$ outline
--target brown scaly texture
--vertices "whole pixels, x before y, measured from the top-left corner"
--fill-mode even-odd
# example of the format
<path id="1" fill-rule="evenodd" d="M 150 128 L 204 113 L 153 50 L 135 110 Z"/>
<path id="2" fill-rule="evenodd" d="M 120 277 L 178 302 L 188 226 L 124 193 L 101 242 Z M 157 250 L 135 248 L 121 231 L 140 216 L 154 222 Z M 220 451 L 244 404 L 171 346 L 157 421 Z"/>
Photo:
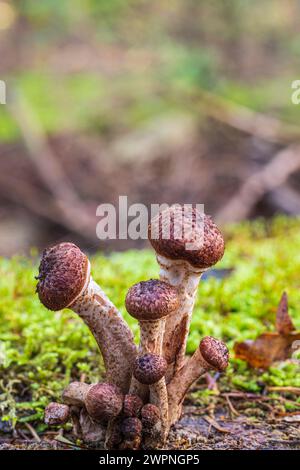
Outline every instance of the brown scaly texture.
<path id="1" fill-rule="evenodd" d="M 149 239 L 156 252 L 167 258 L 176 260 L 180 259 L 188 262 L 196 268 L 205 269 L 210 267 L 217 263 L 223 256 L 225 247 L 223 238 L 218 228 L 208 215 L 200 213 L 195 207 L 173 206 L 155 216 L 149 225 Z M 198 249 L 187 249 L 188 244 L 196 244 Z M 158 232 L 154 237 L 153 227 L 158 227 Z M 170 234 L 169 238 L 165 239 L 165 233 Z"/>
<path id="2" fill-rule="evenodd" d="M 200 352 L 204 360 L 209 364 L 210 368 L 221 372 L 227 368 L 229 359 L 229 352 L 227 346 L 221 341 L 209 336 L 207 336 L 201 341 L 199 346 Z"/>
<path id="3" fill-rule="evenodd" d="M 47 405 L 45 412 L 44 420 L 47 425 L 62 425 L 66 423 L 69 419 L 70 415 L 70 411 L 69 406 L 62 404 L 54 402 L 52 402 Z"/>
<path id="4" fill-rule="evenodd" d="M 160 266 L 160 279 L 177 288 L 179 299 L 179 306 L 174 314 L 166 318 L 165 332 L 163 340 L 163 353 L 169 364 L 166 380 L 170 381 L 172 377 L 183 365 L 185 359 L 186 346 L 193 309 L 198 286 L 202 273 L 221 259 L 224 252 L 224 241 L 220 232 L 209 216 L 201 213 L 197 208 L 189 206 L 181 206 L 175 205 L 161 212 L 152 220 L 149 226 L 149 239 L 157 254 L 157 260 Z"/>
<path id="5" fill-rule="evenodd" d="M 165 375 L 167 368 L 167 361 L 161 356 L 153 354 L 145 354 L 137 359 L 134 364 L 133 371 L 134 378 L 140 382 L 140 383 L 149 385 L 150 395 L 150 402 L 158 407 L 161 412 L 161 426 L 159 434 L 157 436 L 153 436 L 153 440 L 164 442 L 167 436 L 168 426 L 168 397 L 165 379 Z M 150 444 L 153 445 L 154 441 Z"/>
<path id="6" fill-rule="evenodd" d="M 127 294 L 125 303 L 127 310 L 131 315 L 139 320 L 140 328 L 140 341 L 139 354 L 152 353 L 161 355 L 162 351 L 163 335 L 166 316 L 173 313 L 178 306 L 178 299 L 177 290 L 165 282 L 153 279 L 148 281 L 144 281 L 136 284 L 130 288 Z M 147 389 L 133 378 L 131 382 L 130 393 L 138 394 L 145 402 L 147 395 Z"/>
<path id="7" fill-rule="evenodd" d="M 127 324 L 120 313 L 96 283 L 91 281 L 89 286 L 72 306 L 72 308 L 82 319 L 88 326 L 96 340 L 103 357 L 106 371 L 106 381 L 114 384 L 118 386 L 122 389 L 123 393 L 127 393 L 130 385 L 132 365 L 136 355 L 136 347 L 133 339 L 133 335 Z"/>
<path id="8" fill-rule="evenodd" d="M 53 310 L 61 309 L 67 306 L 77 313 L 88 326 L 95 338 L 102 354 L 107 374 L 107 381 L 120 386 L 125 393 L 128 391 L 131 377 L 131 371 L 132 363 L 136 356 L 136 348 L 134 344 L 133 335 L 120 313 L 97 284 L 93 280 L 90 274 L 90 265 L 86 256 L 73 243 L 62 243 L 45 251 L 41 261 L 37 289 L 41 302 L 47 307 Z"/>
<path id="9" fill-rule="evenodd" d="M 127 294 L 125 302 L 127 311 L 135 318 L 142 321 L 153 321 L 158 320 L 172 313 L 178 306 L 178 298 L 176 289 L 165 282 L 159 280 L 151 279 L 151 280 L 139 282 L 130 288 Z"/>
<path id="10" fill-rule="evenodd" d="M 158 355 L 152 354 L 146 354 L 136 359 L 133 368 L 133 374 L 136 379 L 143 384 L 150 385 L 155 383 L 159 381 L 164 376 L 167 369 L 167 363 L 163 357 Z"/>
<path id="11" fill-rule="evenodd" d="M 135 395 L 128 394 L 124 396 L 123 411 L 124 418 L 125 417 L 138 417 L 142 407 L 143 407 L 143 402 L 141 398 L 139 396 Z"/>
<path id="12" fill-rule="evenodd" d="M 39 270 L 37 289 L 40 301 L 49 309 L 55 311 L 60 310 L 70 305 L 80 294 L 84 288 L 89 269 L 89 263 L 87 258 L 77 246 L 72 243 L 63 243 L 44 250 Z"/>
<path id="13" fill-rule="evenodd" d="M 141 436 L 142 430 L 142 423 L 140 419 L 136 417 L 128 417 L 123 420 L 121 426 L 121 431 L 125 439 L 127 439 L 131 440 L 137 437 L 137 436 Z"/>
<path id="14" fill-rule="evenodd" d="M 156 405 L 149 403 L 145 405 L 144 405 L 141 411 L 141 419 L 143 427 L 144 432 L 151 432 L 151 431 L 159 422 L 161 418 L 161 413 L 159 409 Z"/>
<path id="15" fill-rule="evenodd" d="M 221 341 L 211 337 L 206 337 L 201 341 L 199 346 L 195 352 L 177 372 L 167 387 L 168 392 L 169 412 L 169 425 L 173 424 L 179 419 L 184 398 L 188 390 L 194 382 L 200 378 L 204 374 L 210 370 L 217 370 L 220 372 L 224 371 L 228 365 L 229 357 L 229 353 L 225 344 Z"/>
<path id="16" fill-rule="evenodd" d="M 106 383 L 100 383 L 94 385 L 90 387 L 85 399 L 85 405 L 89 415 L 96 421 L 103 422 L 107 422 L 111 419 L 119 415 L 122 410 L 123 404 L 123 395 L 120 389 L 114 385 Z"/>

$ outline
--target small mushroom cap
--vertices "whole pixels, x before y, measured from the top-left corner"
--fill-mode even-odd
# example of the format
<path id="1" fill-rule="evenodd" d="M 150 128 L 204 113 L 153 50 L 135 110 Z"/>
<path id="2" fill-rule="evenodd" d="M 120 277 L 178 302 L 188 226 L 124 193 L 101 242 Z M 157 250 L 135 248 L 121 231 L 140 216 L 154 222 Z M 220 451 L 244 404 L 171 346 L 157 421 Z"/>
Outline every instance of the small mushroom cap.
<path id="1" fill-rule="evenodd" d="M 149 431 L 160 421 L 161 417 L 161 413 L 159 409 L 156 405 L 149 403 L 145 405 L 144 405 L 141 411 L 141 419 L 144 431 Z"/>
<path id="2" fill-rule="evenodd" d="M 158 280 L 152 279 L 151 280 L 139 282 L 130 288 L 126 297 L 125 303 L 127 311 L 135 318 L 142 321 L 154 321 L 163 318 L 172 313 L 178 308 L 179 301 L 176 289 L 166 282 Z"/>
<path id="3" fill-rule="evenodd" d="M 130 440 L 135 438 L 136 437 L 141 435 L 142 431 L 142 423 L 140 419 L 136 417 L 129 417 L 124 419 L 121 425 L 121 431 L 125 438 Z"/>
<path id="4" fill-rule="evenodd" d="M 66 242 L 59 244 L 48 249 L 44 250 L 40 264 L 38 278 L 37 290 L 41 303 L 50 310 L 56 311 L 67 307 L 74 303 L 87 286 L 90 276 L 90 264 L 87 258 L 75 244 Z"/>
<path id="5" fill-rule="evenodd" d="M 138 417 L 140 411 L 143 406 L 143 402 L 141 398 L 140 397 L 136 395 L 127 394 L 124 396 L 123 411 L 123 415 L 126 417 Z"/>
<path id="6" fill-rule="evenodd" d="M 229 352 L 227 346 L 221 341 L 210 336 L 206 336 L 208 337 L 203 338 L 199 346 L 200 351 L 201 355 L 205 361 L 211 368 L 221 372 L 227 368 L 229 360 Z"/>
<path id="7" fill-rule="evenodd" d="M 120 389 L 116 386 L 112 384 L 103 383 L 99 383 L 91 386 L 86 396 L 85 403 L 86 408 L 88 413 L 93 420 L 101 422 L 106 422 L 115 417 L 119 415 L 122 410 L 123 404 L 123 395 Z"/>
<path id="8" fill-rule="evenodd" d="M 136 379 L 141 383 L 146 385 L 150 385 L 155 383 L 159 381 L 165 375 L 167 368 L 167 362 L 162 356 L 149 353 L 137 358 L 134 364 L 133 369 L 133 374 Z"/>
<path id="9" fill-rule="evenodd" d="M 68 420 L 70 416 L 70 411 L 69 406 L 62 404 L 54 402 L 50 402 L 45 409 L 44 420 L 45 424 L 50 425 L 61 425 L 65 424 Z"/>
<path id="10" fill-rule="evenodd" d="M 210 217 L 199 211 L 196 207 L 175 205 L 168 208 L 161 212 L 150 221 L 148 235 L 150 242 L 157 253 L 169 259 L 186 261 L 196 268 L 201 269 L 206 269 L 216 264 L 223 256 L 225 248 L 224 240 L 219 230 Z"/>

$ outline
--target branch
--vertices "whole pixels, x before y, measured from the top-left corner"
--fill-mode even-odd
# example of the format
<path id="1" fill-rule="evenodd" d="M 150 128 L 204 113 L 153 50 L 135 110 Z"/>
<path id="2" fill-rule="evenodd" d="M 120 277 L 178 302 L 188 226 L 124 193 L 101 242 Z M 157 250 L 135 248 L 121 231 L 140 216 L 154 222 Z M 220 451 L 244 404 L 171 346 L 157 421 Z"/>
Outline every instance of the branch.
<path id="1" fill-rule="evenodd" d="M 221 97 L 203 90 L 198 91 L 198 98 L 194 99 L 194 102 L 200 105 L 206 115 L 242 132 L 253 135 L 267 141 L 288 144 L 300 140 L 300 131 L 299 127 L 282 121 L 278 119 L 252 110 L 246 107 L 227 100 Z"/>
<path id="2" fill-rule="evenodd" d="M 66 220 L 66 225 L 85 238 L 90 240 L 94 235 L 95 231 L 93 218 L 87 212 L 87 208 L 78 195 L 72 184 L 65 174 L 63 167 L 59 162 L 48 143 L 44 132 L 30 105 L 22 94 L 17 90 L 8 104 L 9 111 L 19 127 L 26 147 L 28 151 L 28 155 L 38 174 L 42 182 L 47 189 L 52 194 L 55 204 L 60 212 L 62 217 Z"/>
<path id="3" fill-rule="evenodd" d="M 237 192 L 221 210 L 217 213 L 216 217 L 217 223 L 234 222 L 247 218 L 255 204 L 267 193 L 283 185 L 292 174 L 300 169 L 300 145 L 292 145 L 277 153 L 270 163 L 266 164 L 263 169 L 252 175 L 245 181 Z"/>

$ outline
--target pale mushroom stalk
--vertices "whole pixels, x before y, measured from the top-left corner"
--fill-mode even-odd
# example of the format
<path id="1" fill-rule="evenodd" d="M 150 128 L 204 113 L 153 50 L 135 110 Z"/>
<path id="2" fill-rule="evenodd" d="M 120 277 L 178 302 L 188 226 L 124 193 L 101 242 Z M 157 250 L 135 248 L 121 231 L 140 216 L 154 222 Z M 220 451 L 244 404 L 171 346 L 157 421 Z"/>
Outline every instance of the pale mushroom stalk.
<path id="1" fill-rule="evenodd" d="M 194 354 L 188 359 L 183 367 L 177 371 L 167 388 L 168 392 L 169 414 L 169 424 L 170 426 L 176 422 L 180 416 L 183 401 L 188 390 L 194 382 L 198 380 L 201 376 L 210 370 L 216 370 L 220 372 L 224 371 L 228 364 L 229 355 L 227 347 L 223 342 L 211 337 L 204 337 Z"/>
<path id="2" fill-rule="evenodd" d="M 89 391 L 94 384 L 87 384 L 83 382 L 71 382 L 65 389 L 62 394 L 62 400 L 65 404 L 69 405 L 72 411 L 71 415 L 72 417 L 74 434 L 78 437 L 82 439 L 87 443 L 95 443 L 105 440 L 106 430 L 102 424 L 94 422 L 88 413 L 85 407 L 85 401 Z"/>
<path id="3" fill-rule="evenodd" d="M 177 290 L 165 282 L 153 279 L 140 282 L 130 288 L 127 294 L 125 302 L 128 313 L 139 321 L 140 331 L 140 337 L 139 356 L 149 353 L 162 355 L 162 344 L 165 320 L 167 316 L 173 313 L 176 309 L 178 305 L 178 299 Z M 136 381 L 133 376 L 130 389 L 130 393 L 139 394 L 144 401 L 147 395 L 147 388 Z"/>
<path id="4" fill-rule="evenodd" d="M 40 300 L 48 309 L 56 311 L 65 308 L 70 308 L 80 316 L 87 325 L 95 338 L 103 357 L 107 375 L 107 381 L 119 386 L 125 394 L 128 390 L 130 382 L 132 365 L 136 355 L 136 348 L 134 344 L 133 336 L 128 326 L 117 309 L 90 276 L 90 264 L 87 258 L 76 245 L 69 243 L 62 243 L 44 251 L 39 271 L 37 290 Z"/>
<path id="5" fill-rule="evenodd" d="M 164 377 L 157 382 L 149 386 L 150 390 L 150 402 L 159 408 L 161 413 L 161 434 L 162 442 L 164 443 L 167 437 L 168 433 L 169 412 L 168 399 L 168 395 L 165 377 Z"/>
<path id="6" fill-rule="evenodd" d="M 88 287 L 70 308 L 77 313 L 89 328 L 96 340 L 102 355 L 106 371 L 106 381 L 114 384 L 120 387 L 125 394 L 128 391 L 131 378 L 131 374 L 132 364 L 136 356 L 136 347 L 135 347 L 132 333 L 117 309 L 104 293 L 100 287 L 91 278 Z"/>
<path id="7" fill-rule="evenodd" d="M 81 406 L 81 407 L 85 406 L 85 402 L 86 396 L 88 392 L 92 385 L 93 384 L 87 384 L 83 382 L 71 382 L 64 390 L 62 394 L 62 399 L 64 403 L 68 405 Z"/>
<path id="8" fill-rule="evenodd" d="M 149 226 L 149 240 L 157 254 L 157 259 L 161 269 L 160 278 L 178 289 L 179 305 L 175 314 L 167 320 L 163 344 L 163 352 L 169 364 L 169 368 L 167 376 L 168 381 L 182 366 L 185 359 L 186 346 L 191 318 L 197 289 L 202 273 L 220 260 L 224 253 L 224 241 L 220 232 L 209 216 L 205 215 L 196 208 L 190 205 L 185 206 L 175 205 L 166 209 L 153 218 Z"/>
<path id="9" fill-rule="evenodd" d="M 193 267 L 187 262 L 180 260 L 174 261 L 157 254 L 157 261 L 160 267 L 160 280 L 167 282 L 177 290 L 179 301 L 179 305 L 175 313 L 166 319 L 163 334 L 163 344 L 162 348 L 163 354 L 170 366 L 167 375 L 167 380 L 182 367 L 185 357 L 186 345 L 196 297 L 199 284 L 201 277 L 206 270 L 200 270 Z"/>
<path id="10" fill-rule="evenodd" d="M 146 385 L 139 383 L 132 375 L 131 380 L 129 391 L 128 393 L 130 394 L 139 396 L 143 402 L 143 403 L 147 403 L 147 401 L 149 397 L 149 387 Z"/>

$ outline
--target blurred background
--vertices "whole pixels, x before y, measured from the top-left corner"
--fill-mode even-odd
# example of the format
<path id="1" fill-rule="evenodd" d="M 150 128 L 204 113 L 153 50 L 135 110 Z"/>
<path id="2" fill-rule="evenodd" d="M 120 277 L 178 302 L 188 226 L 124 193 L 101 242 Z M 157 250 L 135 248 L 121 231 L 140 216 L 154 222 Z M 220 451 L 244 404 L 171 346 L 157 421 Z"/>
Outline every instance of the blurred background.
<path id="1" fill-rule="evenodd" d="M 33 245 L 38 248 L 62 240 L 72 240 L 90 251 L 98 249 L 121 250 L 144 245 L 141 241 L 114 241 L 102 243 L 96 238 L 96 207 L 103 202 L 117 204 L 119 195 L 128 195 L 128 203 L 204 203 L 206 212 L 212 214 L 220 224 L 258 217 L 270 217 L 278 213 L 296 215 L 300 214 L 300 107 L 291 102 L 292 82 L 300 77 L 300 0 L 202 0 L 42 0 L 0 0 L 0 79 L 5 80 L 7 88 L 7 105 L 0 105 L 0 255 L 28 252 Z"/>

